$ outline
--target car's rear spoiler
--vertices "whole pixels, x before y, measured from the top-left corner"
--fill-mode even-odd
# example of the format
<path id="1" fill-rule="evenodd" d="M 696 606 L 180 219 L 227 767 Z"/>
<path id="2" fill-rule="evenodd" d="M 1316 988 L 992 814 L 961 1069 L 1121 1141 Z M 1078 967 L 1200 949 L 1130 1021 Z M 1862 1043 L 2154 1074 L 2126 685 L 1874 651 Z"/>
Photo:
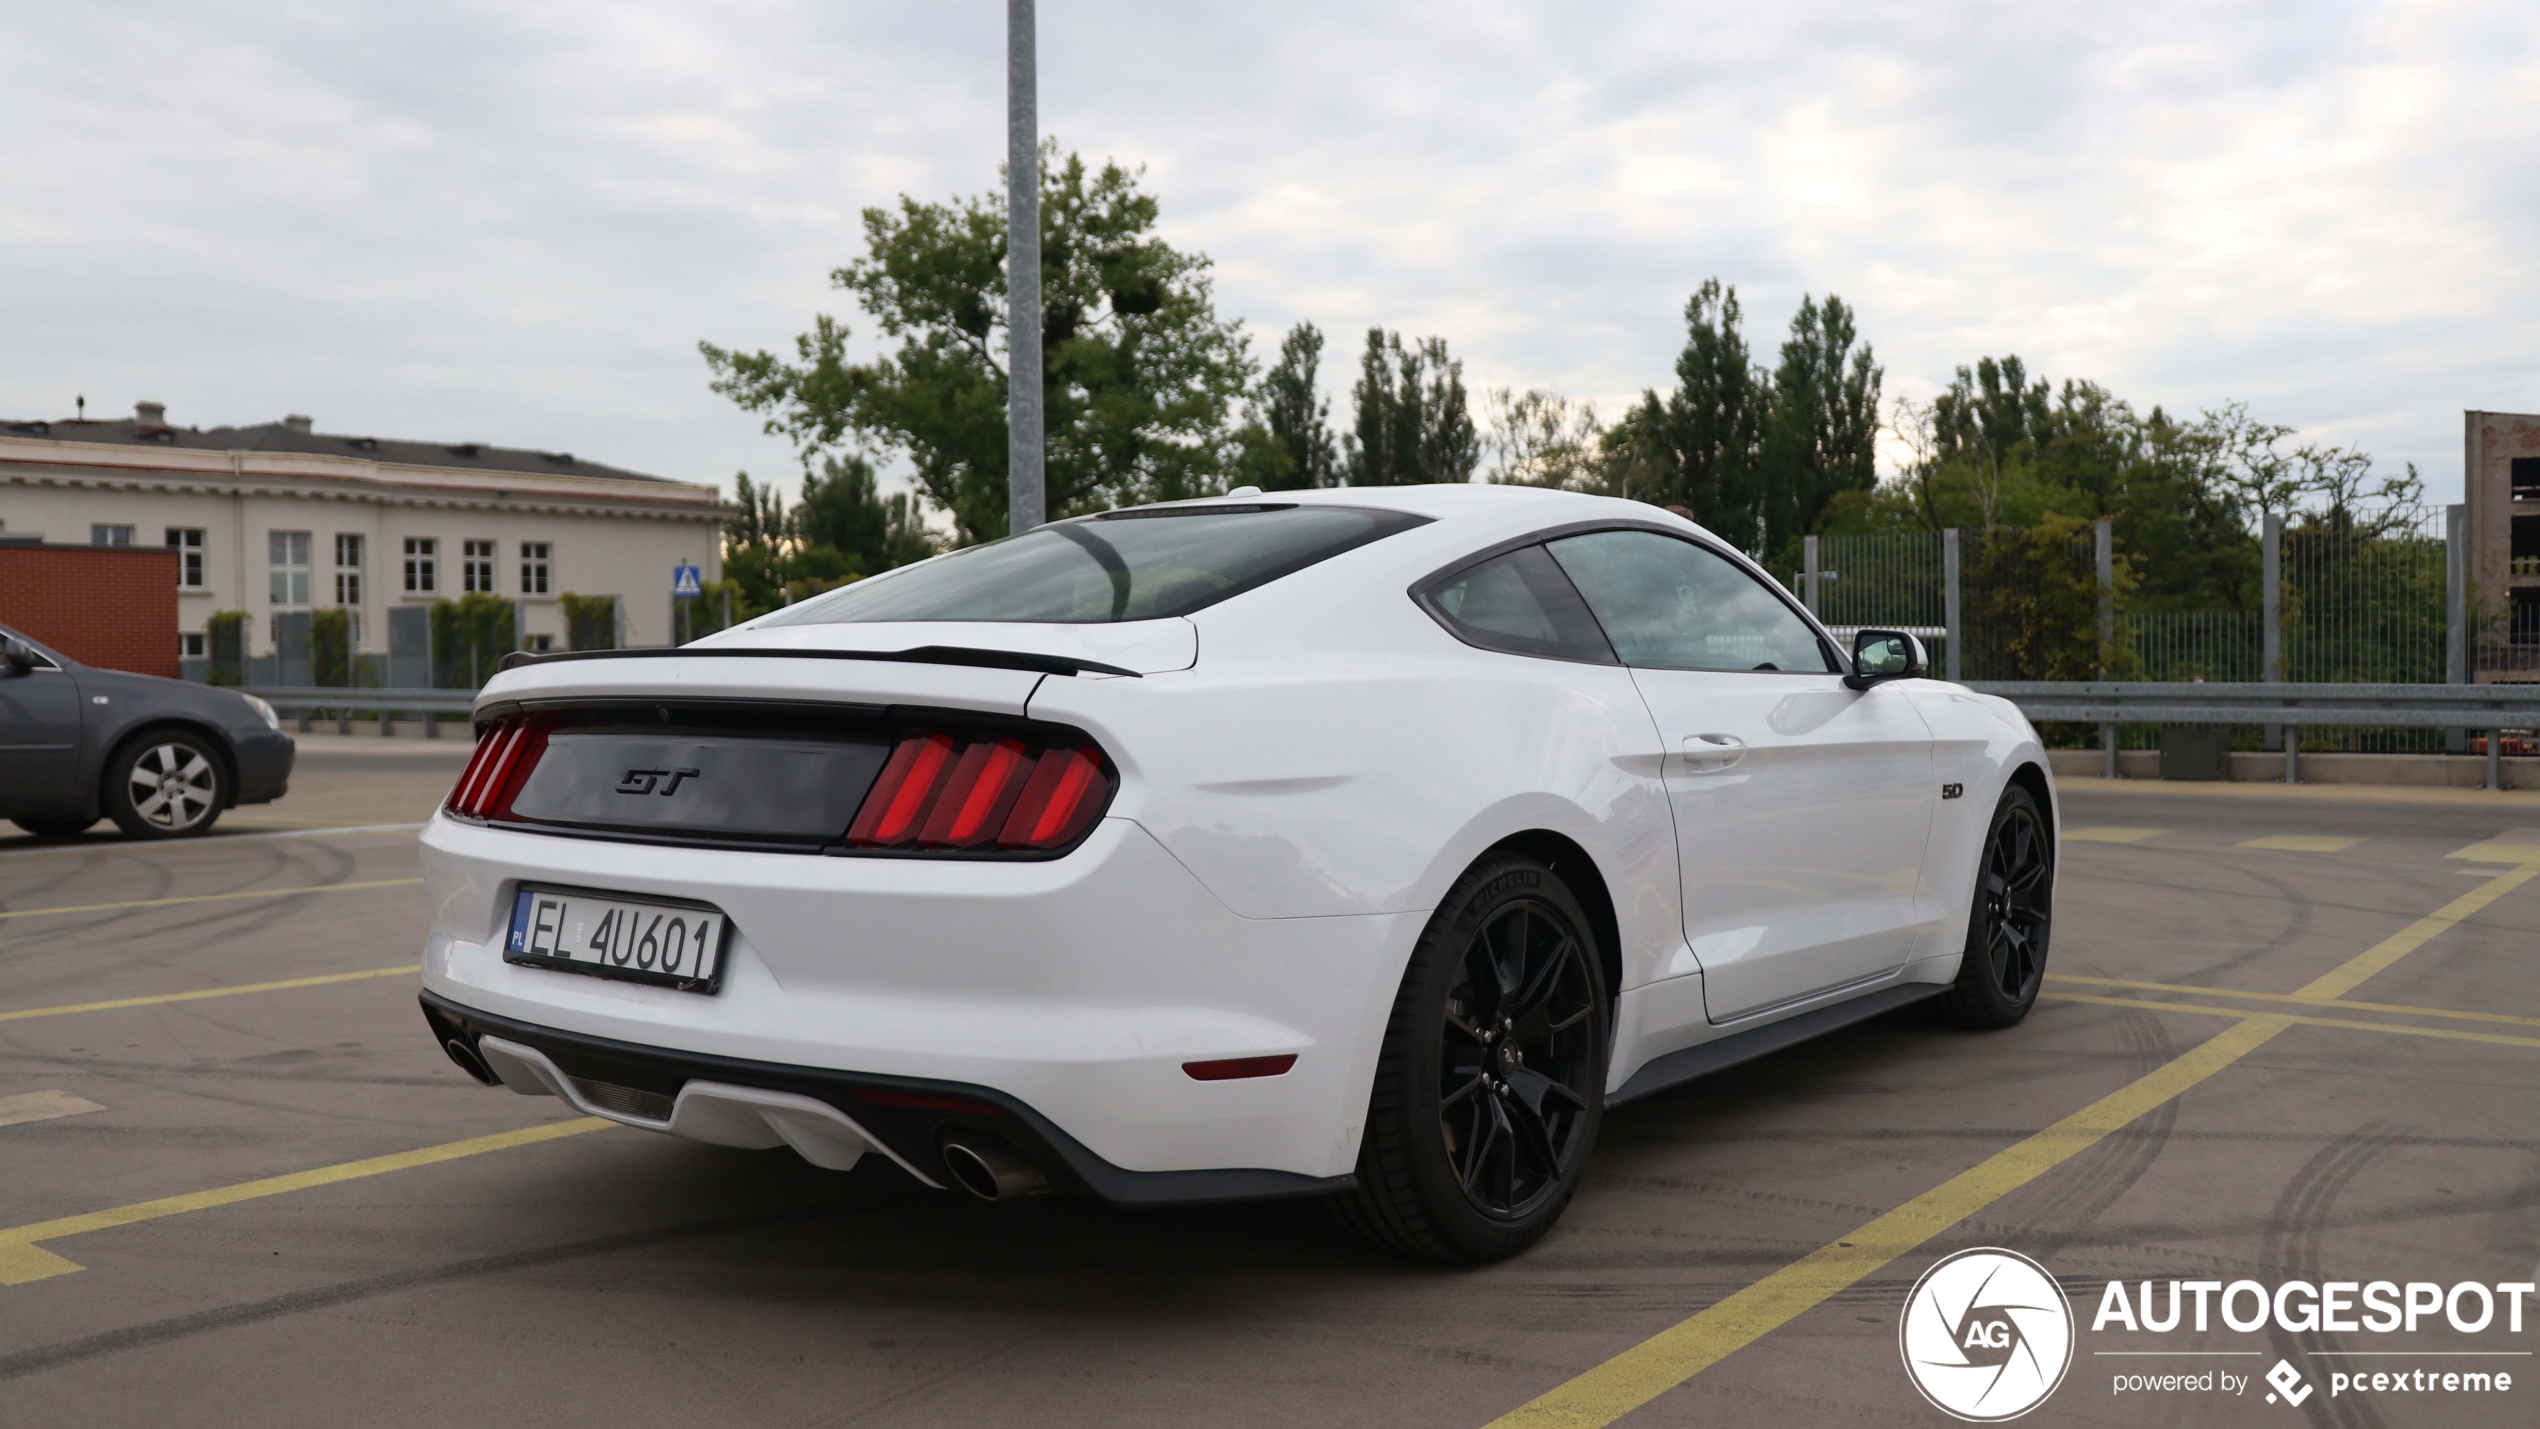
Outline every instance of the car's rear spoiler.
<path id="1" fill-rule="evenodd" d="M 778 658 L 846 660 L 929 664 L 1005 669 L 1071 676 L 1094 674 L 1143 678 L 1137 671 L 1101 662 L 1061 656 L 963 646 L 933 645 L 898 651 L 867 651 L 748 647 L 689 647 L 618 649 L 540 653 L 518 651 L 507 654 L 497 667 L 501 670 L 560 662 L 616 658 Z"/>

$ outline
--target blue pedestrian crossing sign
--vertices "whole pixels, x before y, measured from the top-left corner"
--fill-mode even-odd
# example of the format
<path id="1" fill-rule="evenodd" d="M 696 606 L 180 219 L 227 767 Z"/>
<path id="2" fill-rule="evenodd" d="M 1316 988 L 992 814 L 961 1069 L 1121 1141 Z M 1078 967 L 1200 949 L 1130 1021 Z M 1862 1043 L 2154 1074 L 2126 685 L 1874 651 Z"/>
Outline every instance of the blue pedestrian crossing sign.
<path id="1" fill-rule="evenodd" d="M 693 599 L 702 597 L 701 569 L 693 565 L 679 564 L 674 566 L 673 596 L 677 599 Z"/>

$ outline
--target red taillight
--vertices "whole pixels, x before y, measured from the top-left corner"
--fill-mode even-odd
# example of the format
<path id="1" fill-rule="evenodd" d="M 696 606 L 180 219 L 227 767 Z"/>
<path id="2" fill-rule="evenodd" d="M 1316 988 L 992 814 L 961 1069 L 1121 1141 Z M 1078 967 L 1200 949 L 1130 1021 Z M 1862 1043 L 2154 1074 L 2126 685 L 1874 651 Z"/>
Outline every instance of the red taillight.
<path id="1" fill-rule="evenodd" d="M 1065 847 L 1078 839 L 1100 814 L 1116 782 L 1091 744 L 1040 745 L 1012 735 L 965 737 L 939 730 L 903 735 L 862 804 L 847 836 L 850 847 L 930 850 L 1044 851 Z"/>
<path id="2" fill-rule="evenodd" d="M 493 752 L 513 730 L 511 726 L 499 722 L 490 726 L 480 735 L 470 759 L 462 771 L 445 803 L 445 807 L 452 812 L 464 812 L 468 807 L 475 785 L 481 778 Z"/>
<path id="3" fill-rule="evenodd" d="M 446 805 L 450 812 L 473 818 L 501 818 L 508 815 L 511 804 L 546 746 L 546 724 L 514 719 L 495 722 L 480 738 L 477 748 L 461 775 Z"/>

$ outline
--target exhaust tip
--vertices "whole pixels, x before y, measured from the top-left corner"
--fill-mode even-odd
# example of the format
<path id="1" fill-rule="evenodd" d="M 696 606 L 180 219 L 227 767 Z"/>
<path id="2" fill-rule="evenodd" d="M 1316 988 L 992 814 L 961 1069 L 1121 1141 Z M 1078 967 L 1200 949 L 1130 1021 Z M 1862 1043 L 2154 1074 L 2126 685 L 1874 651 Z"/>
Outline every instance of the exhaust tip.
<path id="1" fill-rule="evenodd" d="M 993 1202 L 1046 1193 L 1052 1189 L 1046 1173 L 1002 1141 L 984 1137 L 963 1136 L 946 1139 L 941 1155 L 947 1172 L 959 1186 L 981 1200 Z"/>
<path id="2" fill-rule="evenodd" d="M 445 1051 L 452 1061 L 471 1077 L 483 1085 L 492 1086 L 501 1084 L 500 1078 L 491 1070 L 476 1051 L 459 1038 L 451 1037 L 443 1043 Z"/>

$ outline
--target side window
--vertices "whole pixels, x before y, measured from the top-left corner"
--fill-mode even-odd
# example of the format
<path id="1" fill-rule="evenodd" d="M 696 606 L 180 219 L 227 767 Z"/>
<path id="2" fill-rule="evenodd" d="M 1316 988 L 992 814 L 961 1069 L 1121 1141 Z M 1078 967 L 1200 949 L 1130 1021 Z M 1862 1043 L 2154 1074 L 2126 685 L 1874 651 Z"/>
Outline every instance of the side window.
<path id="1" fill-rule="evenodd" d="M 1595 615 L 1619 657 L 1626 665 L 1690 670 L 1838 673 L 1813 630 L 1781 597 L 1734 563 L 1692 542 L 1651 531 L 1619 530 L 1584 534 L 1550 542 L 1548 548 Z"/>
<path id="2" fill-rule="evenodd" d="M 1469 645 L 1509 653 L 1608 664 L 1616 663 L 1615 656 L 1570 582 L 1541 546 L 1531 546 L 1461 569 L 1422 589 L 1420 601 L 1448 630 Z"/>

